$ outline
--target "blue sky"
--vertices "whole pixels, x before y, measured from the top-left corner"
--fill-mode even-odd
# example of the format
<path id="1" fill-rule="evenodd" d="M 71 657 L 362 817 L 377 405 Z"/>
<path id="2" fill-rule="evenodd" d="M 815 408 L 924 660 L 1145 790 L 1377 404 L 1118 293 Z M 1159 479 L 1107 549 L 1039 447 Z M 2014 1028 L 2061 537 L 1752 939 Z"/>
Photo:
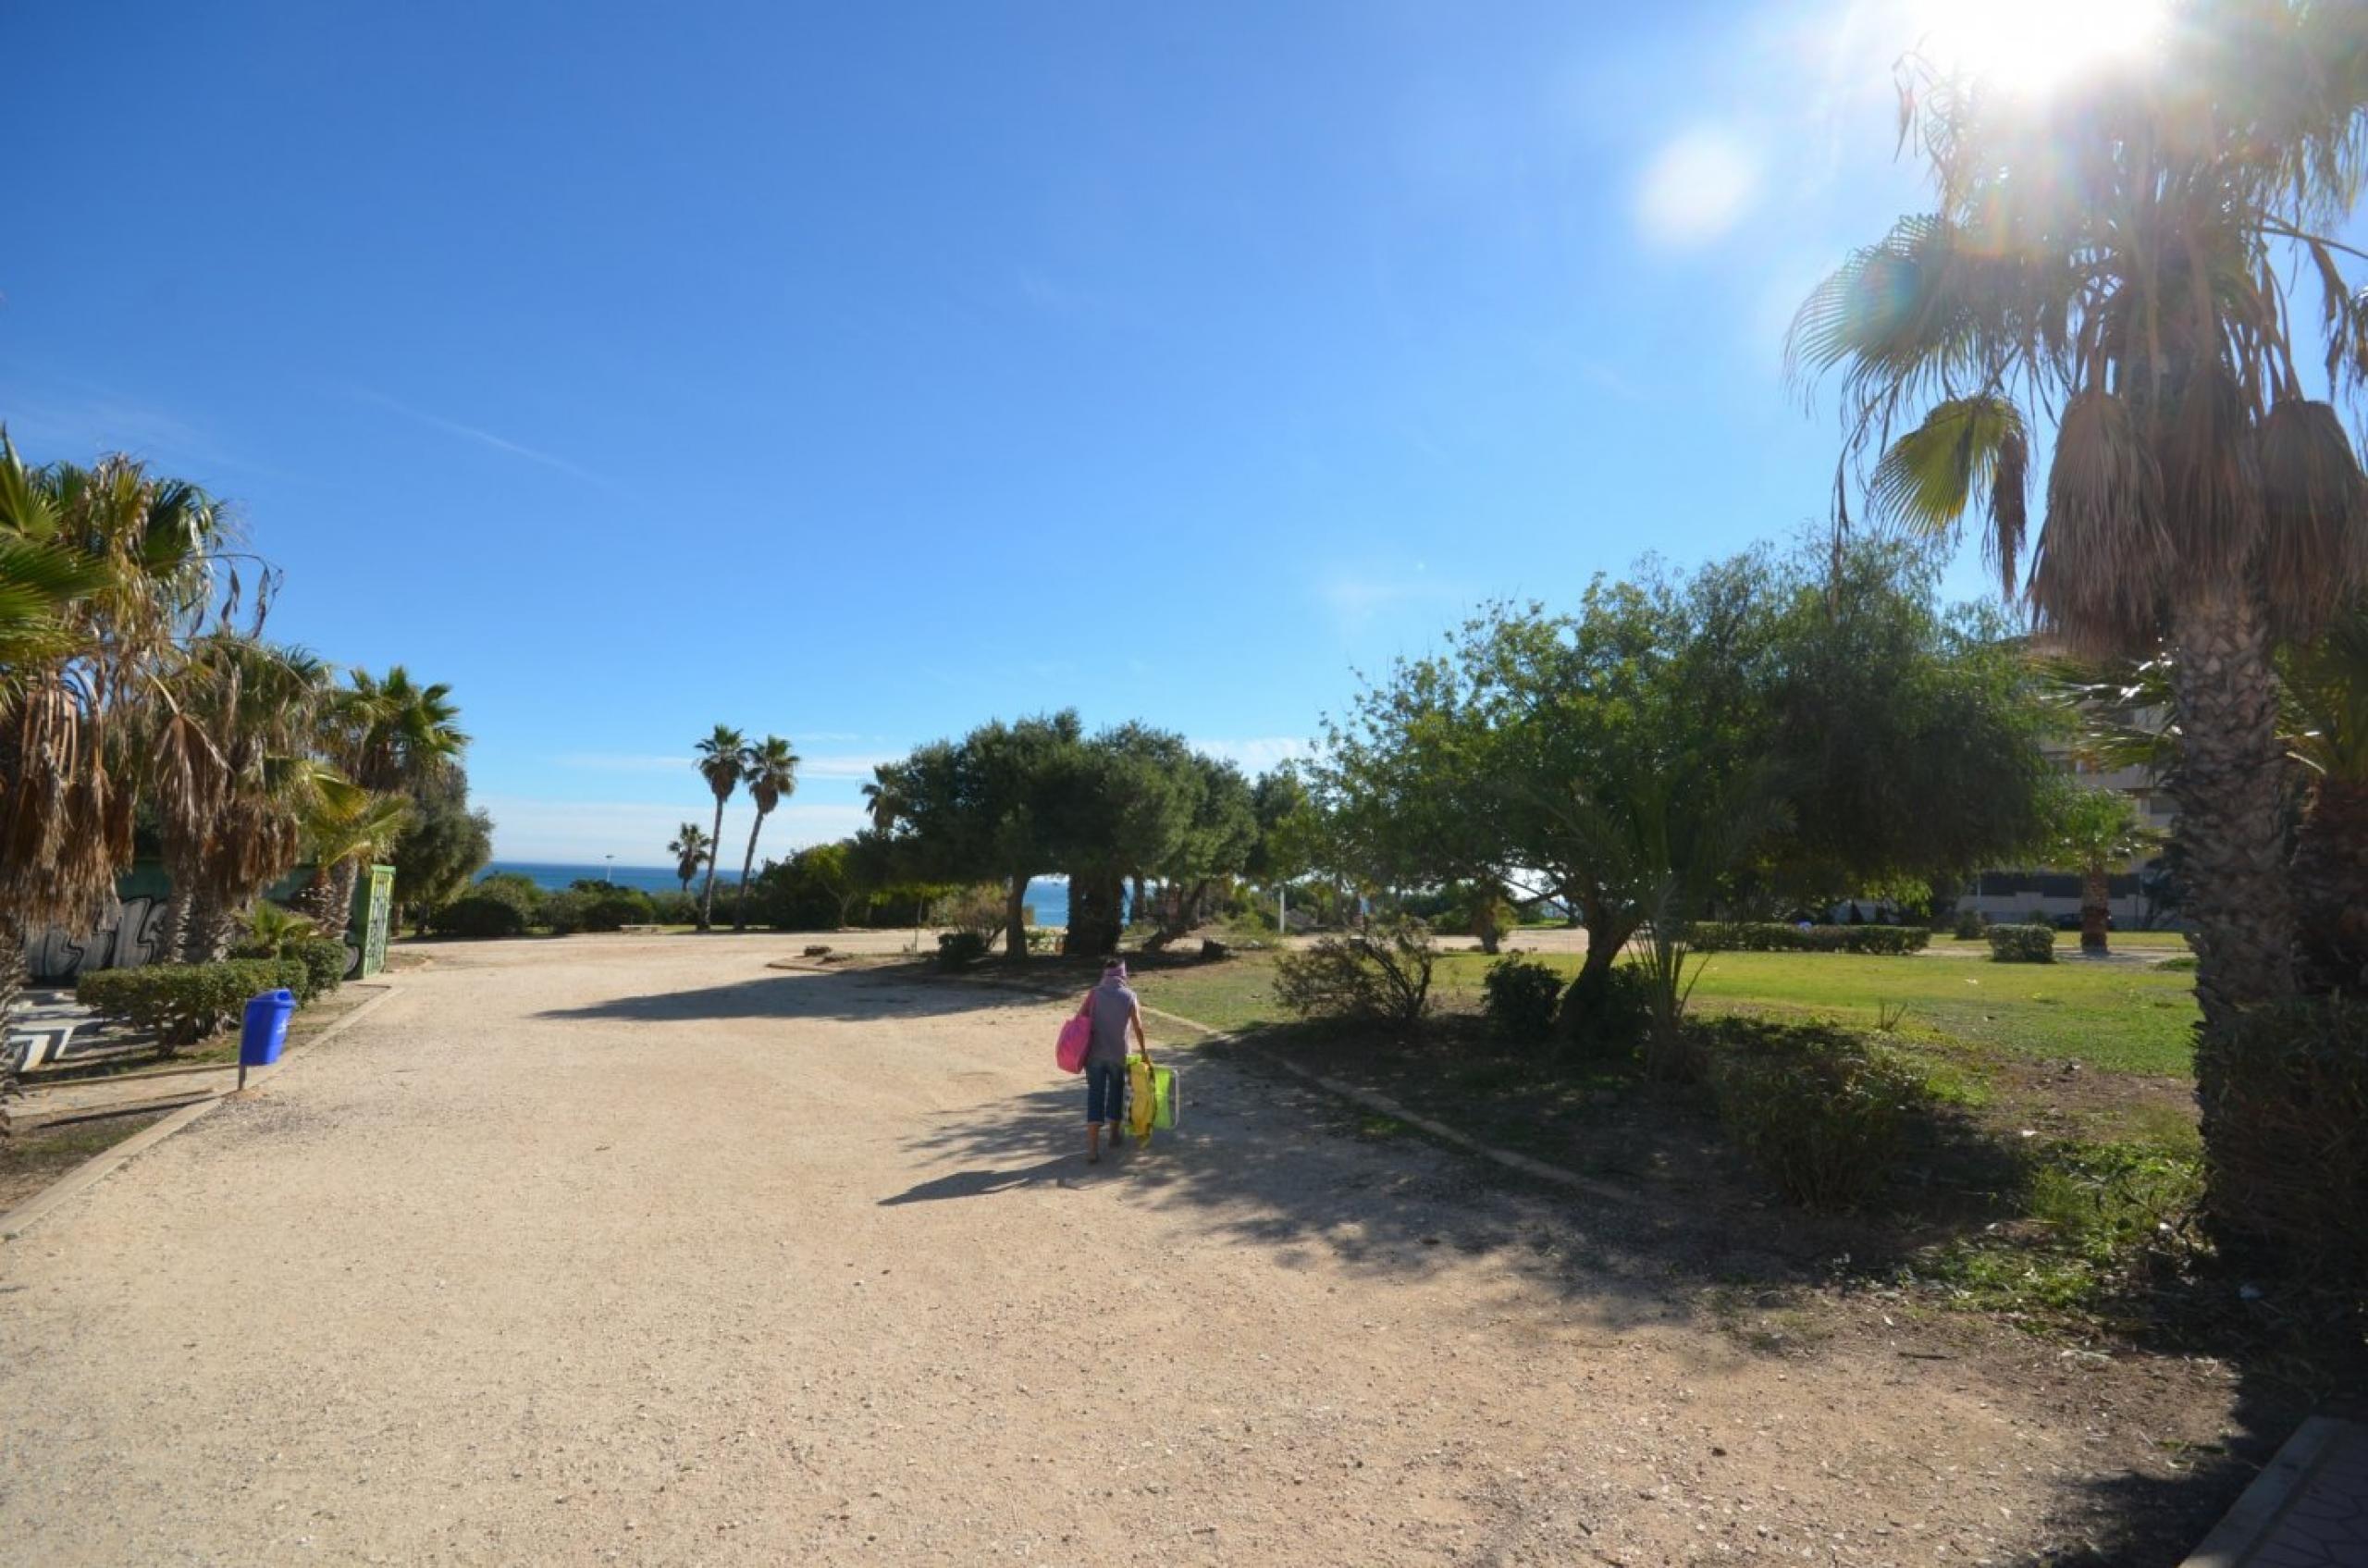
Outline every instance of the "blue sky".
<path id="1" fill-rule="evenodd" d="M 0 19 L 13 70 L 0 135 L 15 154 L 19 237 L 0 257 L 0 416 L 34 459 L 129 449 L 235 500 L 255 547 L 288 576 L 271 630 L 332 659 L 452 682 L 475 737 L 471 771 L 505 858 L 658 863 L 673 823 L 709 814 L 688 745 L 718 720 L 794 739 L 807 781 L 766 833 L 773 850 L 849 831 L 870 761 L 984 719 L 1075 704 L 1093 724 L 1143 717 L 1261 765 L 1283 754 L 1373 671 L 1497 594 L 1560 599 L 1648 550 L 1692 562 L 1821 518 L 1836 438 L 1781 382 L 1782 327 L 1818 273 L 1917 199 L 1913 172 L 1893 163 L 1889 66 L 1919 25 L 1902 4 L 1136 6 L 27 4 Z"/>

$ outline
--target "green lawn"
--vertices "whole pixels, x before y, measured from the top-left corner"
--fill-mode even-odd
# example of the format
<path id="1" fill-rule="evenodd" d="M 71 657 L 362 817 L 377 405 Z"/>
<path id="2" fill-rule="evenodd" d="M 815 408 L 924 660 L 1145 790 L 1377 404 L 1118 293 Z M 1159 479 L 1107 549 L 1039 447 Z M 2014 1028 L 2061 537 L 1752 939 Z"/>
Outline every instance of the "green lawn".
<path id="1" fill-rule="evenodd" d="M 1900 1029 L 1910 1036 L 1950 1038 L 1995 1052 L 2041 1060 L 2074 1060 L 2105 1070 L 2180 1077 L 2191 1070 L 2190 1031 L 2196 1017 L 2191 973 L 2136 966 L 2083 964 L 2004 965 L 1972 959 L 1810 954 L 1720 954 L 1707 959 L 1694 994 L 1694 1006 L 1707 1012 L 1750 1011 L 1830 1018 L 1872 1027 L 1880 1009 L 1907 1008 Z M 1143 974 L 1138 983 L 1146 1003 L 1225 1030 L 1282 1019 L 1272 997 L 1272 959 L 1257 955 L 1216 966 Z M 1442 1008 L 1476 1011 L 1488 959 L 1475 953 L 1443 957 L 1435 982 Z M 1574 974 L 1578 957 L 1553 954 L 1542 959 Z"/>

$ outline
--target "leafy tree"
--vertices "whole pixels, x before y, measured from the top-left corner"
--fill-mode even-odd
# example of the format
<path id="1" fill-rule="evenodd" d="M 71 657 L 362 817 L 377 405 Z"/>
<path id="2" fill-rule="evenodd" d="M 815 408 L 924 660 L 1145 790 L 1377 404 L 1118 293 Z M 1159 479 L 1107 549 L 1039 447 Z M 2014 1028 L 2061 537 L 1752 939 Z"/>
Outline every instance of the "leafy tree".
<path id="1" fill-rule="evenodd" d="M 425 927 L 430 915 L 459 895 L 491 858 L 493 823 L 487 812 L 469 808 L 466 776 L 461 766 L 453 765 L 412 797 L 412 814 L 407 826 L 392 845 L 388 857 L 395 870 L 395 895 L 416 927 Z"/>
<path id="2" fill-rule="evenodd" d="M 715 796 L 715 819 L 707 857 L 707 871 L 697 928 L 703 932 L 711 929 L 712 907 L 716 871 L 716 846 L 719 842 L 724 806 L 739 784 L 745 764 L 746 738 L 740 731 L 718 723 L 709 735 L 697 742 L 696 767 Z"/>
<path id="3" fill-rule="evenodd" d="M 1849 259 L 1805 304 L 1791 334 L 1792 361 L 1807 376 L 1839 371 L 1851 452 L 1872 455 L 1868 499 L 1876 511 L 1945 531 L 1980 504 L 1986 542 L 2011 593 L 2024 549 L 2032 433 L 2051 420 L 2054 451 L 2027 591 L 2040 625 L 2079 652 L 2105 657 L 2170 652 L 2180 762 L 2172 778 L 2206 1034 L 2198 1069 L 2213 1100 L 2214 1038 L 2238 1011 L 2294 991 L 2294 911 L 2282 864 L 2273 643 L 2318 626 L 2361 583 L 2368 512 L 2362 474 L 2337 409 L 2305 396 L 2297 356 L 2312 357 L 2303 289 L 2315 287 L 2329 384 L 2350 401 L 2368 375 L 2368 302 L 2342 275 L 2350 250 L 2326 237 L 2354 205 L 2368 137 L 2368 12 L 2355 6 L 2258 0 L 2181 8 L 2147 62 L 2043 100 L 1911 61 L 1902 76 L 1904 130 L 1933 176 L 1936 202 Z"/>
<path id="4" fill-rule="evenodd" d="M 1005 952 L 1015 960 L 1026 957 L 1025 890 L 1031 878 L 1061 869 L 1064 803 L 1075 797 L 1083 731 L 1074 710 L 977 727 L 959 741 L 941 741 L 918 748 L 904 760 L 879 768 L 870 796 L 875 816 L 887 815 L 907 880 L 943 883 L 997 883 L 1005 889 Z"/>
<path id="5" fill-rule="evenodd" d="M 410 796 L 398 792 L 382 793 L 357 788 L 319 792 L 303 822 L 302 854 L 313 863 L 314 872 L 295 899 L 325 940 L 342 942 L 350 925 L 357 867 L 386 854 L 400 842 L 416 812 Z"/>
<path id="6" fill-rule="evenodd" d="M 2048 835 L 2052 860 L 2082 875 L 2081 946 L 2086 953 L 2106 953 L 2110 920 L 2110 875 L 2114 870 L 2142 855 L 2159 841 L 2160 835 L 2145 825 L 2133 801 L 2122 792 L 2065 784 L 2056 790 L 2049 810 Z"/>
<path id="7" fill-rule="evenodd" d="M 681 823 L 676 835 L 666 848 L 675 858 L 675 867 L 683 894 L 687 895 L 690 883 L 714 847 L 714 842 L 706 831 L 694 822 Z"/>
<path id="8" fill-rule="evenodd" d="M 324 759 L 365 791 L 407 797 L 414 808 L 458 765 L 470 739 L 459 727 L 459 710 L 446 684 L 417 684 L 402 665 L 395 665 L 382 677 L 363 670 L 349 671 L 346 687 L 329 697 L 322 707 L 319 747 Z M 315 900 L 326 934 L 340 938 L 349 919 L 364 852 L 384 848 L 363 841 L 351 853 L 327 866 L 327 881 Z"/>
<path id="9" fill-rule="evenodd" d="M 785 739 L 769 734 L 762 743 L 745 747 L 742 758 L 742 773 L 756 809 L 734 907 L 734 930 L 746 931 L 747 895 L 757 843 L 764 821 L 796 788 L 799 759 Z"/>

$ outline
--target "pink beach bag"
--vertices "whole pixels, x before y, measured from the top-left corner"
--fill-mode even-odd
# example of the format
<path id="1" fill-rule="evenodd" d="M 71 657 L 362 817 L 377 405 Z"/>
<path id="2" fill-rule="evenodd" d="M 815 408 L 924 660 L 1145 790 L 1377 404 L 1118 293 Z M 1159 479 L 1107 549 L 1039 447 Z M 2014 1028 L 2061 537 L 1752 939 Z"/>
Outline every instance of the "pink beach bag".
<path id="1" fill-rule="evenodd" d="M 1092 1039 L 1092 1020 L 1089 1002 L 1087 1007 L 1067 1019 L 1061 1029 L 1056 1047 L 1056 1063 L 1062 1070 L 1071 1073 L 1082 1072 L 1085 1067 Z"/>

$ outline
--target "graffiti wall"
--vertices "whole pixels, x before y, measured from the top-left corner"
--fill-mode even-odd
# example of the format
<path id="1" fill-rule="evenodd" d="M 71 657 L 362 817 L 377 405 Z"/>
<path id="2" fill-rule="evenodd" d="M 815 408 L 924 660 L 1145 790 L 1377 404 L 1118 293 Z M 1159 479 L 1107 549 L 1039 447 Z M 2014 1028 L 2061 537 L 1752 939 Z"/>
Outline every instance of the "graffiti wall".
<path id="1" fill-rule="evenodd" d="M 165 896 L 142 895 L 120 898 L 114 913 L 83 937 L 76 938 L 55 927 L 27 941 L 27 957 L 32 983 L 45 986 L 68 986 L 83 972 L 116 968 L 134 968 L 155 960 L 161 951 L 167 900 Z"/>

